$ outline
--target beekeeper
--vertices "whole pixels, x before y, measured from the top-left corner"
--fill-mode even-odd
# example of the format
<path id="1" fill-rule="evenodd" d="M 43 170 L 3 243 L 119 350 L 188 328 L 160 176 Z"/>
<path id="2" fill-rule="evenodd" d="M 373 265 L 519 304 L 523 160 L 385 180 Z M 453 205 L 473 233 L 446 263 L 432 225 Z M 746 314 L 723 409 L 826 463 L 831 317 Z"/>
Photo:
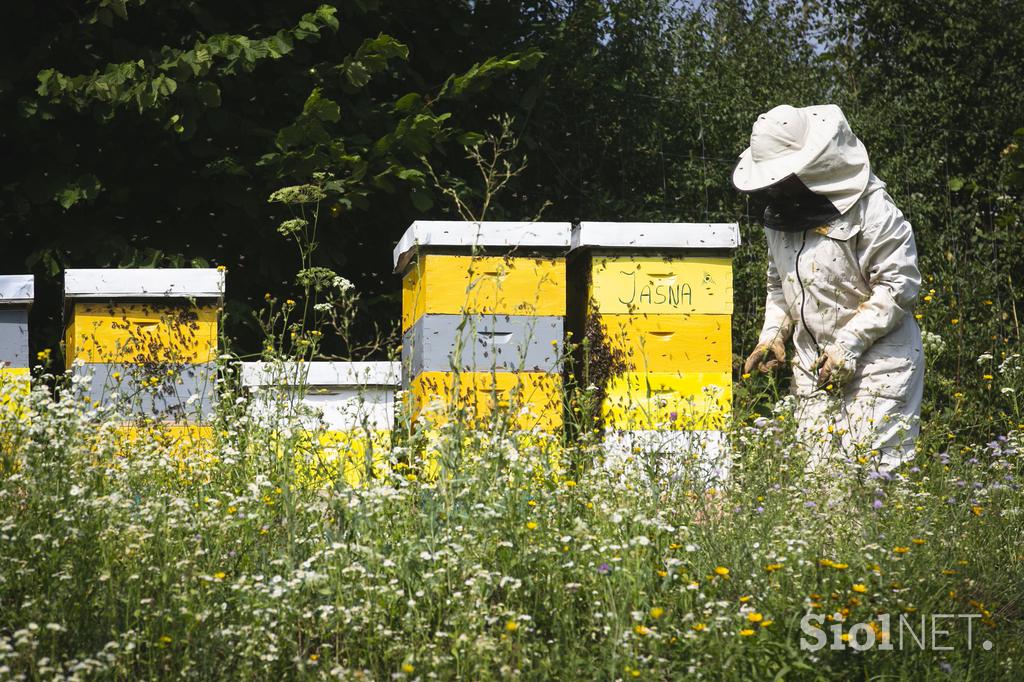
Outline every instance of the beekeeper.
<path id="1" fill-rule="evenodd" d="M 885 190 L 885 184 L 872 173 L 866 148 L 851 130 L 842 110 L 835 104 L 797 108 L 783 104 L 758 117 L 753 126 L 749 148 L 742 153 L 732 176 L 735 187 L 765 201 L 764 223 L 769 255 L 765 320 L 757 346 L 745 363 L 744 372 L 768 372 L 785 363 L 787 341 L 792 337 L 794 353 L 791 361 L 801 439 L 810 448 L 812 468 L 833 457 L 862 463 L 884 474 L 911 457 L 918 430 L 924 378 L 924 358 L 920 331 L 913 314 L 921 282 L 912 227 Z"/>

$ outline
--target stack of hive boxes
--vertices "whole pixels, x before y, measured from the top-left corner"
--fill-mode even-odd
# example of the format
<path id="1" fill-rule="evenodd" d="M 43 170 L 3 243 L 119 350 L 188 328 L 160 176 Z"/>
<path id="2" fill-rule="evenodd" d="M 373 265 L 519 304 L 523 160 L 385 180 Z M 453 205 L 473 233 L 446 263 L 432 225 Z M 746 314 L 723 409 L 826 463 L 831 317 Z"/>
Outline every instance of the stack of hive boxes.
<path id="1" fill-rule="evenodd" d="M 9 377 L 27 378 L 29 372 L 28 315 L 34 299 L 34 277 L 30 275 L 0 275 L 0 372 Z"/>
<path id="2" fill-rule="evenodd" d="M 731 378 L 732 250 L 740 244 L 737 224 L 676 224 L 583 222 L 574 229 L 570 262 L 580 294 L 572 331 L 582 336 L 588 328 L 611 358 L 603 384 L 602 418 L 612 441 L 631 451 L 669 446 L 673 449 L 690 447 L 695 435 L 703 441 L 716 441 L 731 406 Z"/>
<path id="3" fill-rule="evenodd" d="M 258 423 L 263 422 L 273 429 L 280 428 L 293 415 L 308 434 L 318 442 L 309 461 L 300 464 L 300 481 L 315 486 L 333 484 L 339 473 L 351 486 L 367 480 L 366 471 L 378 476 L 384 473 L 393 430 L 395 394 L 400 385 L 400 362 L 345 362 L 315 361 L 303 363 L 243 363 L 241 379 L 252 395 L 253 412 Z"/>
<path id="4" fill-rule="evenodd" d="M 555 431 L 563 422 L 561 360 L 566 302 L 565 258 L 572 230 L 570 223 L 545 223 L 416 221 L 408 229 L 394 251 L 395 270 L 403 275 L 403 379 L 411 397 L 413 417 L 421 415 L 436 424 L 446 420 L 452 408 L 468 412 L 468 418 L 478 425 L 486 423 L 495 407 L 511 408 L 513 428 Z"/>
<path id="5" fill-rule="evenodd" d="M 184 425 L 199 422 L 212 411 L 218 347 L 218 315 L 224 291 L 224 272 L 214 269 L 183 269 L 93 270 L 69 269 L 65 275 L 65 304 L 67 319 L 65 357 L 74 373 L 91 377 L 86 397 L 95 405 L 115 403 L 129 422 Z"/>

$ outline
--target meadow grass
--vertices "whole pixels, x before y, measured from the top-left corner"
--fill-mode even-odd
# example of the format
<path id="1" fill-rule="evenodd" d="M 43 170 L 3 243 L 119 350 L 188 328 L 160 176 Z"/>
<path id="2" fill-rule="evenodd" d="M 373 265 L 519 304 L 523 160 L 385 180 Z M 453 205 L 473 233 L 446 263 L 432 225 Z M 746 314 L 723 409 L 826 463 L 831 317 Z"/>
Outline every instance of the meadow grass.
<path id="1" fill-rule="evenodd" d="M 302 472 L 323 463 L 316 440 L 302 433 L 300 416 L 282 410 L 276 425 L 255 417 L 227 371 L 209 440 L 174 442 L 154 438 L 126 439 L 116 409 L 55 398 L 41 377 L 31 395 L 0 414 L 0 678 L 23 679 L 635 679 L 1019 679 L 1024 673 L 1024 560 L 1019 432 L 979 444 L 948 439 L 944 423 L 926 426 L 918 458 L 894 481 L 875 479 L 855 457 L 807 474 L 789 400 L 747 415 L 740 395 L 730 439 L 732 475 L 712 487 L 692 474 L 685 456 L 665 467 L 658 454 L 637 453 L 629 467 L 606 466 L 600 439 L 590 436 L 568 444 L 560 437 L 513 432 L 502 424 L 474 431 L 460 418 L 435 431 L 394 439 L 387 473 L 364 486 L 350 486 L 327 465 L 316 486 Z M 810 612 L 824 615 L 823 628 L 904 617 L 930 640 L 933 614 L 972 615 L 939 623 L 938 650 L 903 636 L 903 650 L 801 649 L 801 619 Z M 974 626 L 968 650 L 966 622 Z"/>

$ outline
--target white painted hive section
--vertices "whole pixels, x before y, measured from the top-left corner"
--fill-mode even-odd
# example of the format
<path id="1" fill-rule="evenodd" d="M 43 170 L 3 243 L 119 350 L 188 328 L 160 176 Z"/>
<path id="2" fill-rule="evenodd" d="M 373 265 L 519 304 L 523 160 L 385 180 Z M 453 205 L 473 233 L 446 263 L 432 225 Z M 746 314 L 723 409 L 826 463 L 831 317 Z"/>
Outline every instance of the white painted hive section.
<path id="1" fill-rule="evenodd" d="M 23 306 L 30 306 L 34 300 L 34 275 L 1 275 L 0 280 L 0 305 Z"/>
<path id="2" fill-rule="evenodd" d="M 659 476 L 674 480 L 686 478 L 709 487 L 728 479 L 731 467 L 731 460 L 728 442 L 722 431 L 713 430 L 697 431 L 665 431 L 643 430 L 621 431 L 607 429 L 604 436 L 605 468 L 628 477 L 646 477 L 648 472 L 653 471 Z"/>
<path id="3" fill-rule="evenodd" d="M 248 387 L 267 386 L 297 385 L 301 383 L 311 387 L 399 386 L 401 382 L 401 362 L 352 362 L 314 361 L 306 363 L 278 363 L 252 362 L 242 363 L 242 384 Z"/>
<path id="4" fill-rule="evenodd" d="M 304 429 L 312 430 L 324 429 L 328 431 L 355 432 L 366 430 L 376 432 L 392 430 L 394 423 L 395 394 L 400 385 L 401 362 L 311 362 L 307 363 L 243 363 L 241 375 L 243 385 L 253 391 L 253 415 L 262 423 L 273 425 L 282 414 L 295 413 Z M 304 384 L 304 393 L 298 400 L 294 388 Z"/>
<path id="5" fill-rule="evenodd" d="M 477 223 L 462 221 L 414 221 L 406 231 L 394 249 L 393 260 L 396 273 L 404 269 L 416 248 L 429 247 L 464 247 L 468 250 L 474 246 L 489 248 L 503 248 L 526 247 L 567 252 L 571 242 L 572 225 L 568 222 L 510 222 L 486 221 Z"/>
<path id="6" fill-rule="evenodd" d="M 65 290 L 65 299 L 203 298 L 222 299 L 225 291 L 225 272 L 217 269 L 177 268 L 160 269 L 69 269 L 65 271 Z"/>
<path id="7" fill-rule="evenodd" d="M 592 248 L 626 249 L 632 252 L 652 250 L 693 249 L 731 249 L 740 246 L 740 234 L 738 223 L 648 223 L 626 222 L 599 222 L 585 221 L 573 229 L 571 239 L 571 249 Z"/>

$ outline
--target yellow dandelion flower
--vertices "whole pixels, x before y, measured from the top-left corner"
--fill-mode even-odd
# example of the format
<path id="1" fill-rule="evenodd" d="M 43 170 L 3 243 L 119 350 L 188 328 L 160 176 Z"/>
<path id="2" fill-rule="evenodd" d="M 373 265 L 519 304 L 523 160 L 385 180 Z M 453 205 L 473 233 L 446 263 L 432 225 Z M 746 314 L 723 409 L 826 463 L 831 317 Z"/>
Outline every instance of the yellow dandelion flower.
<path id="1" fill-rule="evenodd" d="M 412 674 L 415 670 L 415 666 L 409 663 L 404 663 L 401 667 L 403 672 L 407 674 Z"/>
<path id="2" fill-rule="evenodd" d="M 535 530 L 538 526 L 537 522 L 531 521 L 530 521 L 525 524 L 527 529 L 531 530 Z"/>
<path id="3" fill-rule="evenodd" d="M 762 620 L 759 627 L 766 628 L 773 624 L 773 621 L 769 619 L 770 620 Z"/>
<path id="4" fill-rule="evenodd" d="M 164 635 L 159 638 L 160 642 L 165 644 L 170 643 L 174 640 L 171 636 Z"/>
<path id="5" fill-rule="evenodd" d="M 518 630 L 519 626 L 518 622 L 514 620 L 508 620 L 505 624 L 505 630 L 508 632 L 514 632 Z"/>
<path id="6" fill-rule="evenodd" d="M 319 657 L 319 655 L 315 653 L 311 653 L 309 656 L 309 660 L 314 663 L 318 661 Z"/>
<path id="7" fill-rule="evenodd" d="M 660 619 L 664 614 L 664 609 L 660 607 L 654 607 L 650 609 L 650 614 L 652 618 L 656 619 Z"/>
<path id="8" fill-rule="evenodd" d="M 756 632 L 752 629 L 745 629 L 747 628 L 739 630 L 739 635 L 744 637 L 753 635 Z"/>
<path id="9" fill-rule="evenodd" d="M 983 509 L 981 506 L 975 505 L 971 507 L 971 511 L 973 515 L 978 516 L 982 514 Z"/>
<path id="10" fill-rule="evenodd" d="M 699 622 L 690 627 L 695 631 L 700 632 L 705 631 L 707 628 L 706 624 Z"/>
<path id="11" fill-rule="evenodd" d="M 218 571 L 213 574 L 213 577 L 217 580 L 222 580 L 226 577 L 226 573 L 222 571 Z"/>
<path id="12" fill-rule="evenodd" d="M 717 566 L 714 570 L 715 574 L 719 576 L 726 577 L 729 575 L 730 571 L 727 567 L 721 566 Z"/>
<path id="13" fill-rule="evenodd" d="M 773 572 L 781 569 L 784 566 L 780 563 L 770 563 L 765 566 L 764 569 L 767 572 Z"/>
<path id="14" fill-rule="evenodd" d="M 637 625 L 633 628 L 635 633 L 640 636 L 646 636 L 650 633 L 650 629 L 643 625 Z"/>
<path id="15" fill-rule="evenodd" d="M 745 603 L 749 601 L 750 601 L 751 597 L 750 595 L 744 595 L 738 598 L 741 603 Z"/>
<path id="16" fill-rule="evenodd" d="M 860 583 L 856 583 L 851 588 L 854 592 L 861 593 L 865 593 L 869 590 L 865 585 Z"/>
<path id="17" fill-rule="evenodd" d="M 912 538 L 912 543 L 917 545 L 921 545 L 925 544 L 926 540 L 919 538 Z"/>
<path id="18" fill-rule="evenodd" d="M 747 620 L 753 623 L 758 623 L 763 621 L 763 614 L 756 612 L 752 612 L 747 615 Z"/>

